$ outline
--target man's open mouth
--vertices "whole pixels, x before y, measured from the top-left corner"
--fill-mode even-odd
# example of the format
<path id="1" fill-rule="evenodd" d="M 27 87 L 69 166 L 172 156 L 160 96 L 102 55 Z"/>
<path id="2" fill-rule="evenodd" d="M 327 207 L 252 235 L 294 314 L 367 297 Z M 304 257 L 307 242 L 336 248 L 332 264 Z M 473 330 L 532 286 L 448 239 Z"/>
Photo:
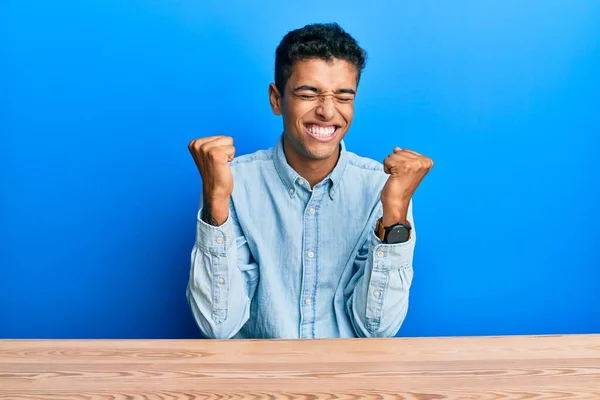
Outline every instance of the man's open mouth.
<path id="1" fill-rule="evenodd" d="M 304 124 L 305 129 L 310 135 L 318 140 L 323 141 L 327 141 L 335 137 L 336 133 L 340 126 L 334 125 L 322 125 L 311 123 L 307 123 L 309 124 Z"/>

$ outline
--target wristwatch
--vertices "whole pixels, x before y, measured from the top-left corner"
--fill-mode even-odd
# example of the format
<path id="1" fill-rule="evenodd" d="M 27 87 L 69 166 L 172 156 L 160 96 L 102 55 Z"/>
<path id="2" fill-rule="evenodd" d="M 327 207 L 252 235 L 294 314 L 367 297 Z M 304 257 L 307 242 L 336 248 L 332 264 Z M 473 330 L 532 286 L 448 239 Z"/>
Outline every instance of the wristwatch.
<path id="1" fill-rule="evenodd" d="M 388 227 L 383 227 L 382 218 L 378 219 L 376 224 L 375 233 L 380 239 L 383 243 L 390 244 L 403 243 L 408 241 L 410 237 L 410 233 L 411 227 L 404 224 L 399 223 Z"/>

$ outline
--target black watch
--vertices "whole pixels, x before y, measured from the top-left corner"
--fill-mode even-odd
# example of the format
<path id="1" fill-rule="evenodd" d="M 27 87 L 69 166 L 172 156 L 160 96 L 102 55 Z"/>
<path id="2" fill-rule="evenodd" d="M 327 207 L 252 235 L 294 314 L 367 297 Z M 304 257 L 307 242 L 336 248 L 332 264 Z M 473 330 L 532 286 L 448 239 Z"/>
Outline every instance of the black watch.
<path id="1" fill-rule="evenodd" d="M 411 227 L 407 226 L 408 225 L 398 223 L 388 227 L 384 227 L 380 218 L 376 225 L 375 233 L 380 239 L 383 243 L 387 244 L 391 244 L 402 243 L 407 242 L 410 238 L 410 233 Z"/>

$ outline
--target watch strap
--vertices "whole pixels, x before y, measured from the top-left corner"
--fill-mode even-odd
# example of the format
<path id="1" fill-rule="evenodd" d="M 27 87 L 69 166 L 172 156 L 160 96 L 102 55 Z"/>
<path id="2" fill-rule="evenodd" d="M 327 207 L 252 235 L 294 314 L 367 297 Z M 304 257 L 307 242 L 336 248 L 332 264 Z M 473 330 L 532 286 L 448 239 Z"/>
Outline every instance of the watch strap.
<path id="1" fill-rule="evenodd" d="M 385 227 L 384 227 L 382 222 L 382 218 L 379 218 L 377 221 L 375 231 L 376 236 L 383 242 L 385 238 Z"/>
<path id="2" fill-rule="evenodd" d="M 383 225 L 382 218 L 379 218 L 376 223 L 375 232 L 376 236 L 384 243 L 387 243 L 387 236 L 389 232 L 390 231 L 396 226 L 402 226 L 409 230 L 410 232 L 411 228 L 409 225 L 401 224 L 395 224 L 389 227 L 386 227 Z"/>

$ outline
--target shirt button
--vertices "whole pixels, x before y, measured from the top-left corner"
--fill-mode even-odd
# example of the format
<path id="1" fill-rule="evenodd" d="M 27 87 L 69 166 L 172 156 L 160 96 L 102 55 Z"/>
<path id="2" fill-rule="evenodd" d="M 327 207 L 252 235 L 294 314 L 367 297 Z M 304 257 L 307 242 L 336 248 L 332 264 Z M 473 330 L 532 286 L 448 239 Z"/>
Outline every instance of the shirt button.
<path id="1" fill-rule="evenodd" d="M 311 298 L 306 298 L 305 300 L 305 304 L 308 305 L 312 304 L 311 303 Z"/>
<path id="2" fill-rule="evenodd" d="M 381 258 L 385 255 L 384 254 L 382 251 L 379 251 L 377 254 L 378 257 Z"/>
<path id="3" fill-rule="evenodd" d="M 379 290 L 375 290 L 373 293 L 374 296 L 376 297 L 380 297 L 381 293 Z"/>
<path id="4" fill-rule="evenodd" d="M 310 215 L 311 214 L 314 214 L 315 213 L 315 209 L 311 207 L 309 210 Z"/>
<path id="5" fill-rule="evenodd" d="M 223 242 L 223 238 L 221 237 L 219 237 L 216 239 L 217 243 L 222 244 Z"/>
<path id="6" fill-rule="evenodd" d="M 218 280 L 218 282 L 220 285 L 224 284 L 225 281 L 224 278 L 220 277 Z"/>
<path id="7" fill-rule="evenodd" d="M 304 184 L 304 180 L 300 178 L 299 178 L 297 182 L 298 182 L 298 184 L 302 186 Z"/>
<path id="8" fill-rule="evenodd" d="M 290 194 L 294 194 L 294 189 L 292 188 L 290 188 L 289 191 Z"/>
<path id="9" fill-rule="evenodd" d="M 309 258 L 313 258 L 314 257 L 314 253 L 311 251 L 310 250 L 307 254 Z"/>

